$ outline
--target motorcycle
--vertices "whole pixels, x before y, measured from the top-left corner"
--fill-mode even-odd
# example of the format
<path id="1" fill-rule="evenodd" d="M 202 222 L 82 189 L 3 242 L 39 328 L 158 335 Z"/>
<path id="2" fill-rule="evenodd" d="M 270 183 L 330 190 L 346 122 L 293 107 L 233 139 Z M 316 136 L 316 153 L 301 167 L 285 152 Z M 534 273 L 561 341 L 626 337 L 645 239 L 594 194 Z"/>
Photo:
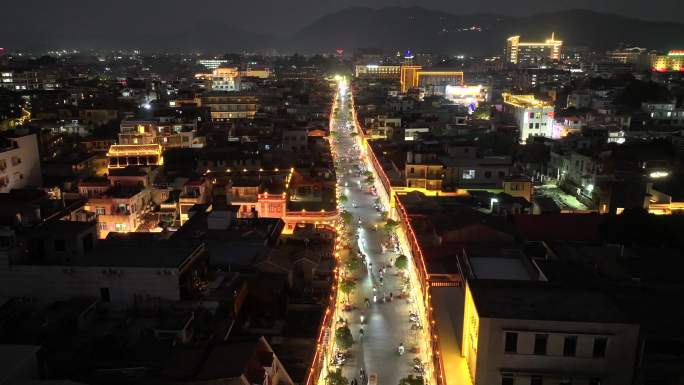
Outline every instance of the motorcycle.
<path id="1" fill-rule="evenodd" d="M 419 322 L 419 318 L 417 314 L 415 313 L 411 313 L 410 312 L 409 317 L 410 322 L 416 323 Z"/>
<path id="2" fill-rule="evenodd" d="M 346 358 L 344 354 L 345 353 L 337 352 L 333 357 L 332 361 L 332 365 L 337 366 L 341 366 L 346 362 Z"/>
<path id="3" fill-rule="evenodd" d="M 424 365 L 420 359 L 416 358 L 414 358 L 413 361 L 413 370 L 418 373 L 421 374 L 423 374 L 425 369 L 424 370 Z"/>

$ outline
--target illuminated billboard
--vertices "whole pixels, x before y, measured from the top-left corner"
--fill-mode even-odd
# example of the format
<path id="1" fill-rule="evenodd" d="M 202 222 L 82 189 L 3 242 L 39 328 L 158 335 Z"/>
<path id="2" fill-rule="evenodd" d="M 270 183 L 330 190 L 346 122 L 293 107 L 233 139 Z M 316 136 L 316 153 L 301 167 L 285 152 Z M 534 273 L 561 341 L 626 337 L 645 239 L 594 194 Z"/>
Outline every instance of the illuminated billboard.
<path id="1" fill-rule="evenodd" d="M 473 109 L 477 108 L 478 104 L 487 100 L 487 91 L 485 87 L 481 85 L 469 86 L 457 86 L 447 85 L 445 89 L 445 98 L 455 104 L 466 106 Z"/>

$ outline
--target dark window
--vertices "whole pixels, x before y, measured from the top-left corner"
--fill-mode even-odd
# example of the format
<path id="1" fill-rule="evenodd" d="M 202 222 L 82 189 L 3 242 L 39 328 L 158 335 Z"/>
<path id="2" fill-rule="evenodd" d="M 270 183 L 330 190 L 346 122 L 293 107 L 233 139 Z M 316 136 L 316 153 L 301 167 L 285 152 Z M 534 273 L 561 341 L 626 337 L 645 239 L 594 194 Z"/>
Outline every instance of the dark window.
<path id="1" fill-rule="evenodd" d="M 537 355 L 546 355 L 547 347 L 547 341 L 548 335 L 544 334 L 535 334 L 534 347 L 534 354 Z"/>
<path id="2" fill-rule="evenodd" d="M 564 341 L 563 354 L 565 356 L 575 356 L 576 352 L 577 338 L 577 336 L 566 336 Z"/>
<path id="3" fill-rule="evenodd" d="M 506 173 L 503 171 L 499 171 L 498 174 L 499 178 L 501 178 L 505 177 Z"/>
<path id="4" fill-rule="evenodd" d="M 607 338 L 603 337 L 597 337 L 594 339 L 593 352 L 593 357 L 599 358 L 601 357 L 605 357 L 607 344 Z"/>
<path id="5" fill-rule="evenodd" d="M 505 335 L 505 352 L 508 353 L 516 353 L 517 351 L 518 333 L 514 332 L 506 332 Z"/>
<path id="6" fill-rule="evenodd" d="M 503 376 L 501 380 L 501 385 L 514 385 L 514 377 L 508 376 Z"/>
<path id="7" fill-rule="evenodd" d="M 484 177 L 488 179 L 491 178 L 492 174 L 491 171 L 485 171 L 484 175 L 486 176 Z"/>
<path id="8" fill-rule="evenodd" d="M 109 288 L 101 288 L 100 291 L 101 296 L 101 300 L 104 302 L 110 302 L 110 293 Z"/>
<path id="9" fill-rule="evenodd" d="M 82 238 L 83 248 L 85 252 L 92 250 L 93 246 L 93 237 L 91 233 L 87 234 Z"/>
<path id="10" fill-rule="evenodd" d="M 61 252 L 65 251 L 65 240 L 61 239 L 57 239 L 54 241 L 54 245 L 55 251 Z"/>
<path id="11" fill-rule="evenodd" d="M 541 385 L 543 384 L 543 380 L 542 377 L 536 376 L 532 376 L 530 380 L 530 385 Z"/>

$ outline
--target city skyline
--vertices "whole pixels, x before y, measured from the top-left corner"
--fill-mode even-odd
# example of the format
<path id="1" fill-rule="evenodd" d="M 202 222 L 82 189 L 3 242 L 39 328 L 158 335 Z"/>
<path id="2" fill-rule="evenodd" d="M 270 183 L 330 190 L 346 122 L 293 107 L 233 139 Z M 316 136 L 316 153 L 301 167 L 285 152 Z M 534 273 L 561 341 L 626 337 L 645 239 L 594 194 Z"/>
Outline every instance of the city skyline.
<path id="1" fill-rule="evenodd" d="M 576 0 L 569 11 L 558 1 L 521 0 L 513 4 L 499 0 L 468 4 L 436 0 L 353 0 L 235 1 L 123 0 L 119 2 L 26 0 L 4 7 L 0 36 L 0 385 L 141 385 L 684 385 L 684 275 L 684 41 L 684 23 L 662 21 L 684 10 L 681 0 L 621 1 Z"/>

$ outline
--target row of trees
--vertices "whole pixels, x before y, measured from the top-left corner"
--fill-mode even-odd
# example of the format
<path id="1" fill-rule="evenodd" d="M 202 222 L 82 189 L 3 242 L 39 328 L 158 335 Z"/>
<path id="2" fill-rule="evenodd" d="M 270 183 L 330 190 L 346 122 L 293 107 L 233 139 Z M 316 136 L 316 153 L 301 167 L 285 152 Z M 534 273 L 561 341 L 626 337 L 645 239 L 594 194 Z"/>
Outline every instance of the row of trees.
<path id="1" fill-rule="evenodd" d="M 341 368 L 333 371 L 329 371 L 326 377 L 326 385 L 348 385 L 349 381 L 342 375 Z M 424 378 L 421 376 L 408 375 L 407 377 L 400 379 L 399 385 L 424 385 Z"/>

